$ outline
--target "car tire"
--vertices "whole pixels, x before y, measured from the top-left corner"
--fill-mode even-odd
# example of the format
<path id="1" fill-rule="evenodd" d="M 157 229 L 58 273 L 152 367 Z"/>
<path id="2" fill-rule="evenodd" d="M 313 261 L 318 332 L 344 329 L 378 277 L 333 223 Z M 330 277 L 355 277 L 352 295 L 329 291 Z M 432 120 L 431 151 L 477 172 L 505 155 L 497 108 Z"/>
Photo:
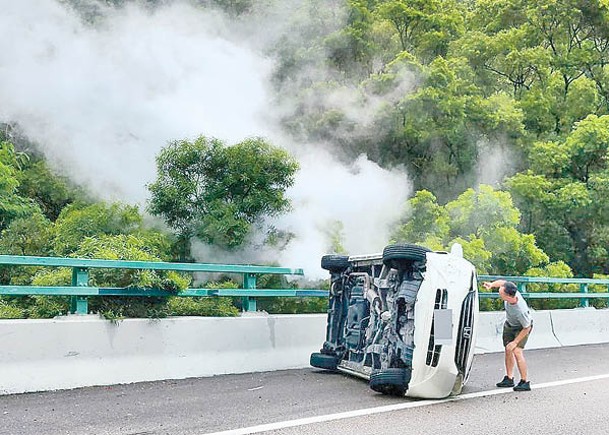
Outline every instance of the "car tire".
<path id="1" fill-rule="evenodd" d="M 420 261 L 425 261 L 427 252 L 432 252 L 427 248 L 412 244 L 396 244 L 386 246 L 383 251 L 383 263 L 391 267 L 397 263 L 405 262 Z"/>
<path id="2" fill-rule="evenodd" d="M 319 368 L 329 370 L 336 370 L 339 362 L 339 358 L 333 355 L 325 354 L 317 352 L 311 354 L 310 359 L 310 365 Z"/>
<path id="3" fill-rule="evenodd" d="M 341 272 L 347 269 L 350 265 L 348 256 L 336 255 L 326 255 L 321 258 L 321 265 L 322 269 L 327 270 L 331 272 Z"/>
<path id="4" fill-rule="evenodd" d="M 373 372 L 370 376 L 370 380 L 369 385 L 372 390 L 388 395 L 403 396 L 407 390 L 411 375 L 410 369 L 404 368 L 387 368 Z"/>

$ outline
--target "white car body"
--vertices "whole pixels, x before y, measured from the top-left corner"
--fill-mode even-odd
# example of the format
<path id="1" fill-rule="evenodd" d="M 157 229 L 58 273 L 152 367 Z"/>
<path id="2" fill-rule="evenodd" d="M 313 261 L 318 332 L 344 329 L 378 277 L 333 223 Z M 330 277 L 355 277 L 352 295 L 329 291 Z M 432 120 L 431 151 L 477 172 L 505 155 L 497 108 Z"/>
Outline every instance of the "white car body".
<path id="1" fill-rule="evenodd" d="M 313 366 L 341 371 L 367 379 L 373 389 L 385 393 L 421 398 L 441 398 L 460 393 L 468 377 L 472 366 L 478 326 L 478 299 L 475 267 L 463 258 L 461 248 L 458 244 L 449 252 L 432 252 L 413 245 L 393 245 L 383 254 L 344 257 L 344 264 L 332 257 L 326 267 L 330 267 L 334 285 L 342 284 L 341 292 L 333 287 L 329 310 L 327 339 L 320 353 L 313 354 L 310 361 Z M 335 264 L 349 266 L 340 272 Z M 408 260 L 412 256 L 418 261 Z"/>
<path id="2" fill-rule="evenodd" d="M 474 321 L 473 327 L 470 332 L 472 341 L 466 364 L 467 368 L 461 379 L 454 360 L 458 334 L 464 332 L 459 329 L 462 304 L 469 291 L 471 274 L 475 275 L 475 268 L 463 258 L 451 254 L 427 253 L 427 275 L 419 291 L 415 307 L 415 332 L 414 336 L 415 346 L 412 376 L 406 396 L 436 398 L 446 397 L 452 393 L 460 393 L 462 387 L 467 380 L 473 360 L 475 343 L 477 335 L 478 322 Z M 430 334 L 435 294 L 437 288 L 446 288 L 448 292 L 448 302 L 446 310 L 451 310 L 450 341 L 444 344 L 436 367 L 432 367 L 425 364 L 427 344 Z M 474 311 L 478 312 L 478 298 L 476 297 Z M 477 292 L 477 284 L 474 277 L 474 287 Z"/>

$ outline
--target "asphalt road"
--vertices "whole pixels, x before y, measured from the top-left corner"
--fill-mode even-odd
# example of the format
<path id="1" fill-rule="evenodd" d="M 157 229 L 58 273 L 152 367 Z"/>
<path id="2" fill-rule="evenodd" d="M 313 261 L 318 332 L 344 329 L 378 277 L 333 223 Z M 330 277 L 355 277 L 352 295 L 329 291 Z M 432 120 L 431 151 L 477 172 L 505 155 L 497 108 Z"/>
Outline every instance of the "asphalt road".
<path id="1" fill-rule="evenodd" d="M 434 402 L 384 396 L 369 389 L 365 381 L 343 375 L 312 369 L 293 370 L 89 388 L 62 391 L 0 396 L 0 435 L 74 434 L 119 435 L 133 434 L 178 435 L 231 431 L 235 434 L 259 431 L 276 434 L 326 434 L 347 433 L 370 434 L 468 434 L 475 433 L 498 434 L 606 434 L 609 396 L 609 344 L 526 351 L 533 391 L 520 393 L 496 389 L 494 385 L 502 376 L 503 354 L 476 355 L 470 381 L 457 400 Z"/>

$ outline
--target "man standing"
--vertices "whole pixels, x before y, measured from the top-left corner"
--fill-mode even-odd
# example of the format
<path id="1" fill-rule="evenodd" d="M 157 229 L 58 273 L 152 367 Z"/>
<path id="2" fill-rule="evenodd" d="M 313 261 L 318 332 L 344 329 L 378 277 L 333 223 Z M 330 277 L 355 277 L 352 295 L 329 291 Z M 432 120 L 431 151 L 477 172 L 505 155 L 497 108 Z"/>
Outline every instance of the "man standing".
<path id="1" fill-rule="evenodd" d="M 513 387 L 514 391 L 530 391 L 530 382 L 527 378 L 527 367 L 523 350 L 525 346 L 532 328 L 532 321 L 529 307 L 513 282 L 502 280 L 497 280 L 493 282 L 484 282 L 483 285 L 486 289 L 498 288 L 500 298 L 504 301 L 504 305 L 506 313 L 506 319 L 503 329 L 503 344 L 505 348 L 505 364 L 506 374 L 501 382 L 497 383 L 497 387 Z M 514 363 L 515 361 L 521 377 L 520 381 L 515 387 L 513 375 Z"/>

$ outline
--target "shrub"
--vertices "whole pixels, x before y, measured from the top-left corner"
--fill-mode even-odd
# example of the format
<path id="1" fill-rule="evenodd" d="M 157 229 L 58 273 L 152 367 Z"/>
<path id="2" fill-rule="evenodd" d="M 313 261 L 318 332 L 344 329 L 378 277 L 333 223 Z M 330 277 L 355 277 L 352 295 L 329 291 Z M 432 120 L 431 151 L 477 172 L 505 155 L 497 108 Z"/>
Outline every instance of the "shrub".
<path id="1" fill-rule="evenodd" d="M 232 298 L 221 297 L 215 298 L 185 297 L 169 297 L 167 303 L 167 308 L 169 315 L 176 316 L 203 316 L 226 317 L 239 316 L 239 310 L 233 305 Z"/>
<path id="2" fill-rule="evenodd" d="M 67 314 L 69 310 L 69 296 L 43 296 L 37 295 L 31 297 L 34 303 L 26 309 L 27 317 L 30 318 L 52 318 L 61 315 Z"/>
<path id="3" fill-rule="evenodd" d="M 11 304 L 5 301 L 0 301 L 0 319 L 17 319 L 24 318 L 25 314 L 22 309 Z"/>

